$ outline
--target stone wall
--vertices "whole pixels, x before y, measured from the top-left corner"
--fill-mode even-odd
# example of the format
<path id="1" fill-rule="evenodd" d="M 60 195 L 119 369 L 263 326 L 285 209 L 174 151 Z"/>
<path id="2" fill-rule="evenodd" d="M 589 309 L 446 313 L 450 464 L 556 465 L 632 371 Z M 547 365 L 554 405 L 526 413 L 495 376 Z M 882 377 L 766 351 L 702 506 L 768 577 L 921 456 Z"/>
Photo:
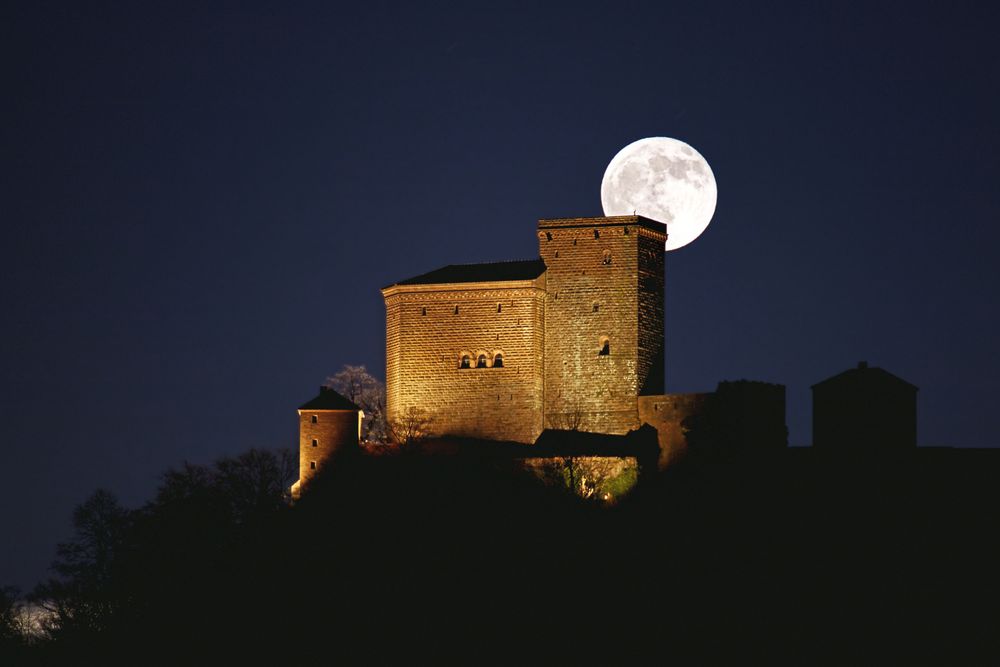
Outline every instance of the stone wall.
<path id="1" fill-rule="evenodd" d="M 429 418 L 426 430 L 429 435 L 449 435 L 533 443 L 541 432 L 543 395 L 542 361 L 544 333 L 545 275 L 534 280 L 475 283 L 395 285 L 385 290 L 387 358 L 387 414 L 390 421 L 397 420 L 411 409 Z M 486 356 L 487 368 L 476 368 L 479 355 Z M 471 368 L 461 368 L 462 355 L 469 355 Z M 495 365 L 497 354 L 502 355 L 502 368 Z"/>
<path id="2" fill-rule="evenodd" d="M 663 327 L 663 225 L 632 216 L 600 218 L 543 219 L 538 222 L 539 252 L 546 265 L 545 352 L 545 426 L 621 435 L 639 426 L 636 398 L 644 386 L 657 356 L 662 365 Z M 599 354 L 605 341 L 609 347 L 608 355 Z"/>
<path id="3" fill-rule="evenodd" d="M 664 355 L 665 335 L 664 296 L 665 285 L 664 264 L 664 240 L 657 235 L 640 232 L 638 240 L 638 285 L 639 289 L 638 338 L 638 375 L 641 380 L 640 394 L 653 395 L 660 395 L 664 393 Z"/>
<path id="4" fill-rule="evenodd" d="M 682 456 L 687 451 L 687 445 L 681 424 L 686 417 L 699 413 L 712 393 L 691 393 L 689 394 L 672 394 L 653 396 L 641 396 L 638 400 L 639 417 L 641 422 L 656 428 L 660 447 L 660 454 L 658 462 L 658 469 L 663 470 Z"/>
<path id="5" fill-rule="evenodd" d="M 622 435 L 640 426 L 637 398 L 641 393 L 663 393 L 663 247 L 666 237 L 664 225 L 633 216 L 539 220 L 538 238 L 545 271 L 538 279 L 485 282 L 396 284 L 385 288 L 387 415 L 392 422 L 413 411 L 429 420 L 424 430 L 430 436 L 449 435 L 533 443 L 544 428 L 569 429 Z M 468 355 L 473 368 L 461 368 L 462 355 Z M 487 368 L 475 368 L 481 355 L 487 359 Z M 503 368 L 494 365 L 497 354 L 503 354 Z M 608 354 L 600 353 L 607 343 Z"/>
<path id="6" fill-rule="evenodd" d="M 292 487 L 293 498 L 297 499 L 303 488 L 331 457 L 336 452 L 345 447 L 357 447 L 359 442 L 361 421 L 361 412 L 356 410 L 299 410 L 299 452 L 300 466 L 299 479 Z"/>
<path id="7" fill-rule="evenodd" d="M 660 448 L 659 469 L 664 469 L 686 453 L 690 446 L 698 446 L 704 450 L 726 450 L 736 453 L 783 449 L 787 446 L 787 429 L 785 425 L 785 387 L 778 384 L 742 380 L 720 382 L 714 392 L 638 397 L 640 421 L 657 429 Z M 697 417 L 693 424 L 695 431 L 685 435 L 682 422 L 689 417 Z M 698 425 L 703 429 L 698 437 Z"/>

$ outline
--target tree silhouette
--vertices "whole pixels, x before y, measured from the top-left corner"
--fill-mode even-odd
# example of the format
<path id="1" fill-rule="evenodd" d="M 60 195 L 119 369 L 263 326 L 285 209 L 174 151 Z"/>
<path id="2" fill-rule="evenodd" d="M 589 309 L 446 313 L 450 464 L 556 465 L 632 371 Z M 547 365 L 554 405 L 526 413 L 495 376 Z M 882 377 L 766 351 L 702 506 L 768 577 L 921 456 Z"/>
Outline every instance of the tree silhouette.
<path id="1" fill-rule="evenodd" d="M 0 651 L 23 644 L 27 638 L 27 631 L 23 609 L 20 599 L 20 592 L 16 587 L 2 586 L 0 590 Z"/>
<path id="2" fill-rule="evenodd" d="M 186 464 L 166 472 L 155 498 L 137 510 L 125 510 L 109 491 L 98 491 L 74 510 L 74 537 L 59 546 L 52 568 L 57 576 L 38 586 L 30 597 L 48 612 L 44 627 L 52 644 L 68 651 L 78 648 L 162 641 L 171 633 L 194 638 L 218 621 L 211 606 L 194 604 L 206 596 L 226 599 L 225 605 L 236 605 L 262 551 L 250 546 L 261 543 L 260 535 L 274 518 L 287 510 L 286 493 L 291 475 L 288 453 L 251 450 L 236 457 L 220 459 L 210 466 Z"/>
<path id="3" fill-rule="evenodd" d="M 569 407 L 567 411 L 559 413 L 551 413 L 547 415 L 549 428 L 568 431 L 579 431 L 584 421 L 584 414 L 579 402 L 580 401 L 576 401 Z"/>
<path id="4" fill-rule="evenodd" d="M 109 491 L 100 489 L 74 510 L 73 517 L 74 536 L 70 541 L 59 544 L 52 568 L 58 576 L 38 586 L 32 596 L 48 614 L 44 629 L 54 636 L 100 633 L 109 628 L 121 605 L 120 591 L 114 580 L 115 570 L 124 551 L 125 540 L 133 517 Z"/>
<path id="5" fill-rule="evenodd" d="M 426 438 L 433 421 L 426 411 L 415 406 L 409 406 L 402 414 L 388 422 L 389 432 L 393 441 L 405 447 L 413 446 Z"/>

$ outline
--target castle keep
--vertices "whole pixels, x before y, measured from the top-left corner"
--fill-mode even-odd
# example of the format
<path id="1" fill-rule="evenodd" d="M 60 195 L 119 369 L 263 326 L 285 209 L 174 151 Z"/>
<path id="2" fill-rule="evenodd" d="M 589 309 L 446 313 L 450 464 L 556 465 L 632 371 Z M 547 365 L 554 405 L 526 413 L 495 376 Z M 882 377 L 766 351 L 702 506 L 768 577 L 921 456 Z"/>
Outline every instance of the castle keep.
<path id="1" fill-rule="evenodd" d="M 646 421 L 656 426 L 656 397 L 663 398 L 664 296 L 664 225 L 638 216 L 544 219 L 538 222 L 539 259 L 474 265 L 452 265 L 385 287 L 387 416 L 391 423 L 417 411 L 428 418 L 429 433 L 534 443 L 544 429 L 573 429 L 610 434 L 626 434 Z"/>

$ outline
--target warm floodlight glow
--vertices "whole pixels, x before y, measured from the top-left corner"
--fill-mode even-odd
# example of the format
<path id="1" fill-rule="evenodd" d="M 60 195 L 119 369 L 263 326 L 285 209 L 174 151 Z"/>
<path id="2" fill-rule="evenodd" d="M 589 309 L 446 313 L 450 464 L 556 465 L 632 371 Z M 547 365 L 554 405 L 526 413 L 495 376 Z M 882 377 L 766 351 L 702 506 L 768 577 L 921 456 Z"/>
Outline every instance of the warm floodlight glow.
<path id="1" fill-rule="evenodd" d="M 717 190 L 714 175 L 706 160 L 693 148 L 682 141 L 665 137 L 652 137 L 638 140 L 626 146 L 612 159 L 605 172 L 601 188 L 601 196 L 604 213 L 608 216 L 637 214 L 666 224 L 668 237 L 664 250 L 670 251 L 685 246 L 697 238 L 708 226 L 714 213 L 717 200 Z"/>

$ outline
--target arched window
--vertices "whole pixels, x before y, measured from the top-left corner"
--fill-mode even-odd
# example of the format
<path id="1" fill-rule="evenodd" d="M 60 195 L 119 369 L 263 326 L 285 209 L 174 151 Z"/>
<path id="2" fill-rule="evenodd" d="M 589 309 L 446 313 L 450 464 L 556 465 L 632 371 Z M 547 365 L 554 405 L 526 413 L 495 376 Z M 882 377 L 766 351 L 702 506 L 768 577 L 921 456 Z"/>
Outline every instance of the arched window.
<path id="1" fill-rule="evenodd" d="M 503 355 L 500 353 L 495 353 L 493 361 L 493 367 L 498 368 L 503 367 Z"/>
<path id="2" fill-rule="evenodd" d="M 487 358 L 485 354 L 480 354 L 477 359 L 477 364 L 476 368 L 487 368 Z"/>
<path id="3" fill-rule="evenodd" d="M 460 368 L 465 369 L 471 368 L 471 357 L 466 354 L 462 354 L 460 361 Z"/>
<path id="4" fill-rule="evenodd" d="M 605 337 L 600 340 L 601 347 L 599 352 L 599 356 L 610 356 L 610 342 L 608 338 Z"/>
<path id="5" fill-rule="evenodd" d="M 611 265 L 611 251 L 606 249 L 603 253 L 602 264 L 607 265 Z"/>

